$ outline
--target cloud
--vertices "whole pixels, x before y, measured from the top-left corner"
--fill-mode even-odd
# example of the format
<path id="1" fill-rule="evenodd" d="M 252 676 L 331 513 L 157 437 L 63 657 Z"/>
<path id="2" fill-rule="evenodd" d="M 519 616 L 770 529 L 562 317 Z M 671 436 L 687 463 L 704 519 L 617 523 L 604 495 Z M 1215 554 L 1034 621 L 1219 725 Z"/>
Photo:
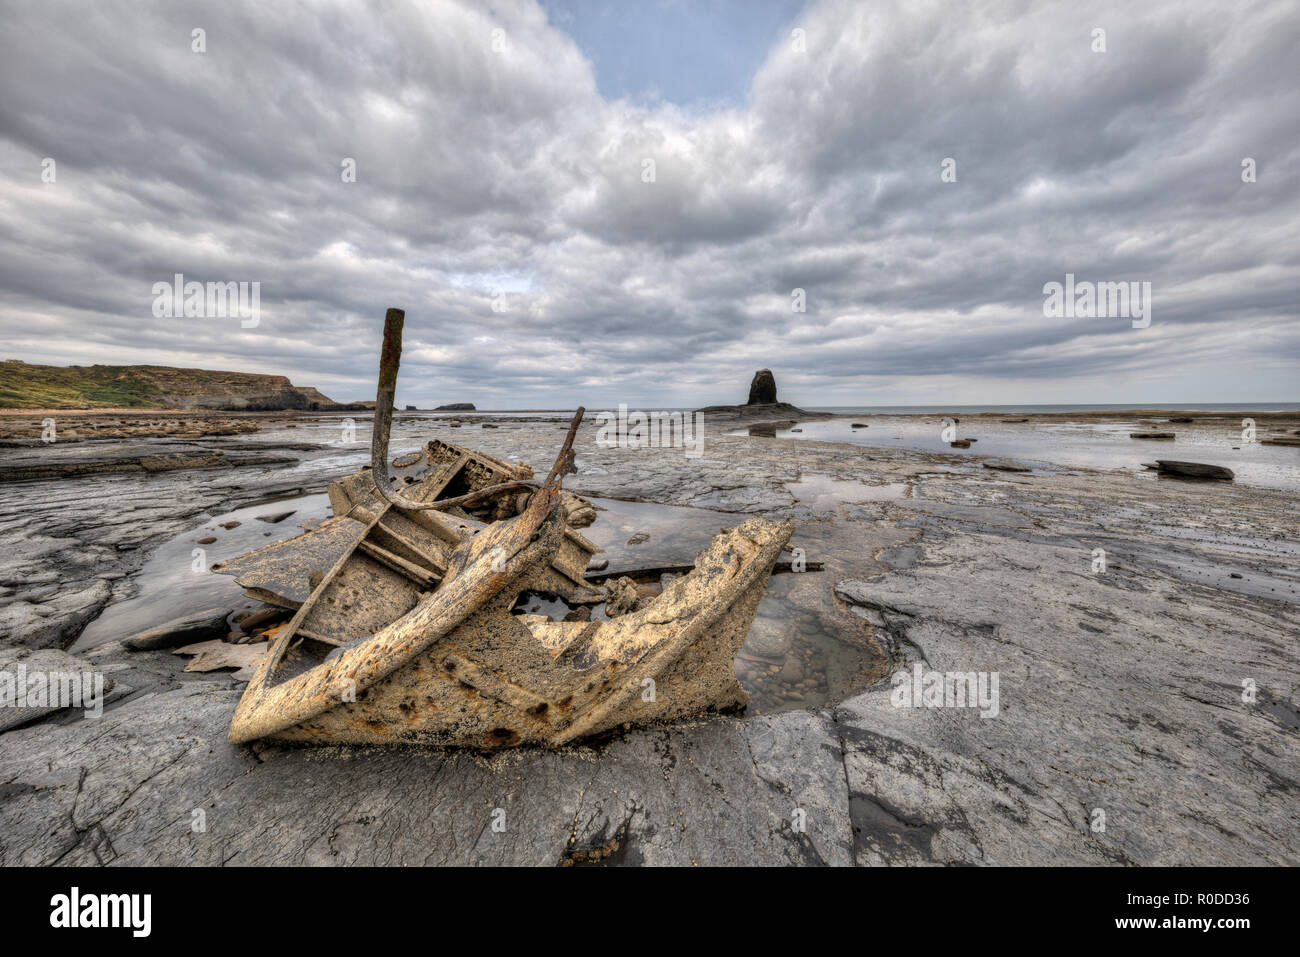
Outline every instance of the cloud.
<path id="1" fill-rule="evenodd" d="M 481 406 L 683 405 L 742 400 L 754 367 L 773 367 L 784 396 L 802 404 L 1294 400 L 1300 353 L 1297 217 L 1300 189 L 1300 92 L 1288 81 L 1300 16 L 1289 2 L 1246 2 L 1229 15 L 1172 2 L 1064 5 L 812 2 L 795 19 L 804 43 L 778 32 L 742 103 L 636 103 L 603 91 L 561 14 L 532 4 L 313 3 L 284 9 L 255 2 L 74 4 L 56 1 L 0 9 L 0 321 L 7 356 L 54 363 L 147 362 L 282 373 L 346 401 L 372 393 L 383 309 L 402 305 L 409 315 L 400 402 L 475 401 Z M 1155 320 L 1143 331 L 1117 319 L 1045 319 L 1042 286 L 1069 271 L 1082 279 L 1152 282 Z M 154 319 L 151 286 L 180 272 L 193 281 L 260 281 L 263 319 L 250 330 L 228 319 Z M 1257 161 L 1257 183 L 1241 182 L 1242 158 Z M 956 182 L 940 181 L 943 159 L 956 160 Z M 206 30 L 206 53 L 190 49 L 193 29 Z M 793 289 L 805 290 L 807 312 L 791 312 Z M 55 183 L 40 180 L 45 157 L 57 162 Z M 1092 50 L 1096 27 L 1106 29 L 1106 52 Z M 355 160 L 356 182 L 342 178 L 344 160 Z"/>

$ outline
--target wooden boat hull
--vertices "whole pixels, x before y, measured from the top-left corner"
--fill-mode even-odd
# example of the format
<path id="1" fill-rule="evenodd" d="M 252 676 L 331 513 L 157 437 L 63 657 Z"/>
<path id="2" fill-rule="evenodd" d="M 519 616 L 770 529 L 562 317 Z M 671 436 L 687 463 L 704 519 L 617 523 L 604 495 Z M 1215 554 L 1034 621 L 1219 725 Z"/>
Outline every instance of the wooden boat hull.
<path id="1" fill-rule="evenodd" d="M 529 744 L 558 746 L 610 730 L 740 707 L 748 701 L 732 670 L 770 575 L 793 530 L 791 525 L 752 518 L 714 538 L 688 573 L 670 582 L 646 605 L 591 620 L 589 608 L 607 593 L 588 587 L 582 576 L 594 546 L 568 527 L 560 478 L 574 467 L 573 442 L 584 411 L 578 408 L 553 468 L 539 488 L 526 483 L 525 468 L 440 443 L 426 447 L 427 471 L 419 477 L 390 474 L 388 439 L 405 314 L 390 308 L 385 323 L 370 471 L 330 487 L 336 523 L 307 542 L 272 547 L 239 559 L 241 572 L 266 590 L 299 588 L 305 571 L 309 591 L 278 635 L 236 709 L 228 736 L 235 744 L 259 739 L 324 744 L 422 744 L 492 749 Z M 584 605 L 588 618 L 566 612 L 561 622 L 529 610 L 538 595 Z M 477 522 L 466 509 L 494 500 L 495 523 Z M 421 464 L 418 453 L 392 464 L 399 469 Z M 323 566 L 307 570 L 297 560 L 306 553 Z"/>
<path id="2" fill-rule="evenodd" d="M 463 539 L 487 526 L 461 509 L 448 512 L 413 512 L 388 505 L 376 491 L 372 471 L 368 468 L 330 483 L 328 490 L 333 517 L 311 531 L 211 566 L 215 573 L 233 575 L 250 597 L 288 608 L 299 609 L 324 573 L 346 553 L 353 553 L 352 566 L 342 576 L 351 580 L 359 596 L 348 603 L 347 614 L 336 612 L 317 632 L 331 635 L 372 633 L 375 626 L 389 623 L 414 606 L 420 592 L 437 586 L 450 554 Z M 460 446 L 435 441 L 411 456 L 417 460 L 398 468 L 397 477 L 407 495 L 423 502 L 476 491 L 496 483 L 531 479 L 533 471 Z M 585 571 L 597 546 L 568 526 L 553 560 L 549 590 L 573 594 L 586 589 Z M 507 492 L 509 516 L 515 515 L 532 491 Z M 506 510 L 489 498 L 487 504 L 494 513 Z"/>
<path id="3" fill-rule="evenodd" d="M 622 727 L 659 723 L 745 706 L 748 696 L 733 676 L 734 657 L 746 637 L 773 566 L 790 537 L 792 526 L 754 518 L 717 536 L 697 559 L 694 571 L 673 581 L 648 606 L 609 621 L 547 622 L 512 612 L 520 592 L 541 588 L 545 556 L 562 534 L 562 517 L 518 556 L 519 566 L 488 594 L 459 578 L 482 571 L 471 567 L 446 581 L 432 599 L 443 596 L 440 615 L 410 613 L 369 642 L 348 651 L 358 659 L 349 665 L 323 661 L 287 680 L 275 681 L 289 654 L 288 635 L 279 640 L 249 688 L 232 723 L 230 739 L 237 743 L 258 738 L 297 743 L 418 744 L 494 749 L 528 744 L 558 746 Z M 343 700 L 355 663 L 370 664 L 404 648 L 393 668 L 375 670 L 373 681 L 356 680 L 355 701 Z M 443 595 L 447 589 L 482 596 L 472 609 L 458 608 Z M 317 695 L 316 704 L 296 715 L 281 709 L 285 701 L 301 701 L 305 690 Z"/>

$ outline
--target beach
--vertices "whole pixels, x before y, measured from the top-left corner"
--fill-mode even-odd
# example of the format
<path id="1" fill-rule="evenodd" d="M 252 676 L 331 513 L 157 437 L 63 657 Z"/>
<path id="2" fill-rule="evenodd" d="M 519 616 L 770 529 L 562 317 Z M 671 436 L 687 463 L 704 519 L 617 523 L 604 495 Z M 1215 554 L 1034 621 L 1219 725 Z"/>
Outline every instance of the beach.
<path id="1" fill-rule="evenodd" d="M 219 415 L 177 434 L 121 425 L 148 413 L 52 413 L 78 419 L 74 441 L 41 442 L 29 433 L 39 417 L 6 416 L 0 487 L 0 648 L 11 660 L 60 654 L 113 680 L 100 718 L 67 709 L 0 733 L 0 863 L 685 864 L 1294 864 L 1300 861 L 1297 792 L 1300 788 L 1300 508 L 1295 497 L 1300 448 L 1259 442 L 1297 434 L 1300 413 L 1139 411 L 829 416 L 777 422 L 707 417 L 701 448 L 601 446 L 590 411 L 564 488 L 592 500 L 598 517 L 586 531 L 614 568 L 688 563 L 719 527 L 753 515 L 795 523 L 791 545 L 814 570 L 774 574 L 736 669 L 752 700 L 745 713 L 636 730 L 559 751 L 526 749 L 489 754 L 435 749 L 231 746 L 225 735 L 243 687 L 230 670 L 191 673 L 171 650 L 129 651 L 122 641 L 176 615 L 248 603 L 231 579 L 190 568 L 195 547 L 213 551 L 209 563 L 294 534 L 324 515 L 324 486 L 369 461 L 369 417 L 310 414 Z M 391 448 L 396 456 L 437 438 L 545 471 L 564 435 L 567 413 L 396 415 Z M 1166 479 L 1142 464 L 1182 458 L 1234 469 L 1231 483 Z M 950 676 L 972 676 L 979 695 L 924 694 Z M 1128 439 L 1149 431 L 1175 432 L 1175 439 Z M 121 434 L 98 439 L 93 420 Z M 505 829 L 488 826 L 504 808 Z"/>

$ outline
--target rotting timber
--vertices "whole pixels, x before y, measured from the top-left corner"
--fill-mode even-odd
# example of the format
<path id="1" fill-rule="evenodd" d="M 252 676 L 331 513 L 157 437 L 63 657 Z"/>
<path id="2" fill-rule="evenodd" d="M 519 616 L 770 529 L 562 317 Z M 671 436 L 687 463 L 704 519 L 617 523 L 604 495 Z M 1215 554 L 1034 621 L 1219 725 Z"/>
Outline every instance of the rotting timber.
<path id="1" fill-rule="evenodd" d="M 554 465 L 543 483 L 530 483 L 531 470 L 437 441 L 389 466 L 388 444 L 405 313 L 391 308 L 386 316 L 370 469 L 334 483 L 329 494 L 335 516 L 313 531 L 227 563 L 216 570 L 235 574 L 250 593 L 298 609 L 283 627 L 236 709 L 228 737 L 237 744 L 257 739 L 311 743 L 410 743 L 495 749 L 528 744 L 558 746 L 624 726 L 661 722 L 745 706 L 748 696 L 733 675 L 733 661 L 749 629 L 769 576 L 791 534 L 792 525 L 751 518 L 713 538 L 688 573 L 670 581 L 657 596 L 596 618 L 610 591 L 582 577 L 595 547 L 568 525 L 561 477 L 574 468 L 573 444 L 584 410 L 577 410 Z M 529 603 L 538 595 L 580 610 L 558 622 Z"/>

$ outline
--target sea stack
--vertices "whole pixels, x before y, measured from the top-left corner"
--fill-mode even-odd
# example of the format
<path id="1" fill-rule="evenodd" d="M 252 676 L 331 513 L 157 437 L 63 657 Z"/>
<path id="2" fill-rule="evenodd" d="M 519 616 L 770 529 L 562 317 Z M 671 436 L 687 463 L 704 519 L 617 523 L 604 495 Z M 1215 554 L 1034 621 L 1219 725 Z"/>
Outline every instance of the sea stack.
<path id="1" fill-rule="evenodd" d="M 755 372 L 751 380 L 747 402 L 741 405 L 709 406 L 696 410 L 720 418 L 740 419 L 752 425 L 759 423 L 779 423 L 783 429 L 797 424 L 797 420 L 831 418 L 833 414 L 821 412 L 809 412 L 778 400 L 775 379 L 770 369 L 760 369 Z"/>
<path id="2" fill-rule="evenodd" d="M 777 392 L 774 377 L 771 371 L 767 369 L 759 369 L 754 375 L 750 387 L 747 405 L 768 404 L 775 404 L 777 400 Z"/>

